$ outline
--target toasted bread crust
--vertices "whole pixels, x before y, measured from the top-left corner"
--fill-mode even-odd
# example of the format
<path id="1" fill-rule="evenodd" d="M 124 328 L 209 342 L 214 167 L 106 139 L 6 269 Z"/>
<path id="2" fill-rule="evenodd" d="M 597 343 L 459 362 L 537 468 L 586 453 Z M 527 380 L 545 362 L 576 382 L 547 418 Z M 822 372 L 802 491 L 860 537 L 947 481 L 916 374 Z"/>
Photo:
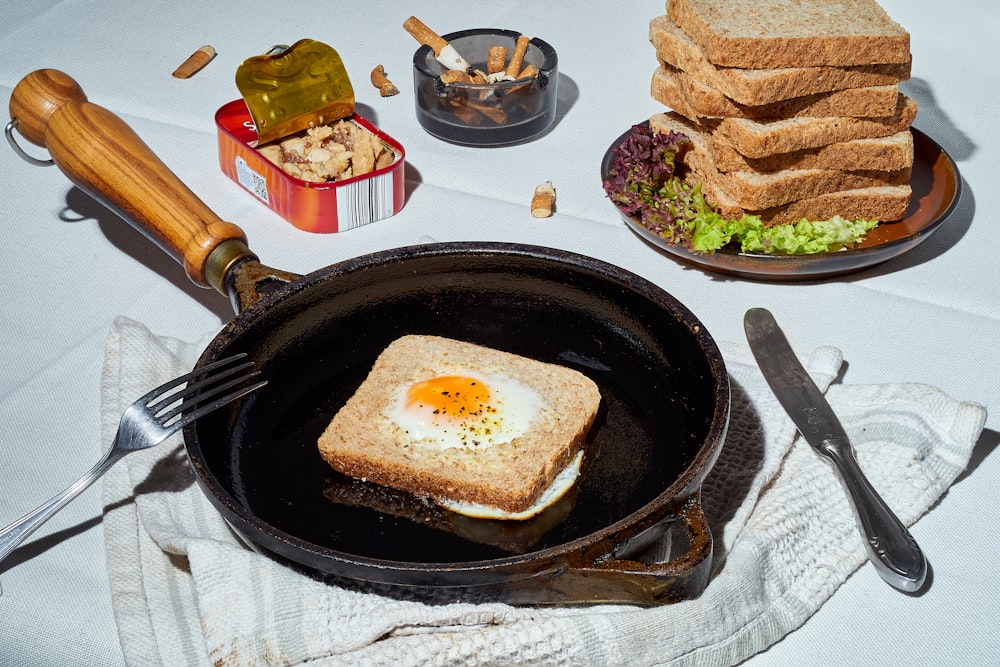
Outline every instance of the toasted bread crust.
<path id="1" fill-rule="evenodd" d="M 908 62 L 910 54 L 909 33 L 893 20 L 874 0 L 670 0 L 666 6 L 669 17 L 695 40 L 709 61 L 715 65 L 753 69 Z"/>
<path id="2" fill-rule="evenodd" d="M 510 512 L 521 512 L 532 505 L 583 445 L 601 402 L 596 384 L 578 371 L 459 341 L 432 336 L 406 336 L 392 343 L 378 358 L 365 381 L 332 420 L 317 443 L 324 461 L 343 474 L 422 496 L 494 506 Z M 481 448 L 459 448 L 443 449 L 405 441 L 401 430 L 384 413 L 397 388 L 433 375 L 463 369 L 508 376 L 540 393 L 546 404 L 527 432 L 510 442 Z"/>

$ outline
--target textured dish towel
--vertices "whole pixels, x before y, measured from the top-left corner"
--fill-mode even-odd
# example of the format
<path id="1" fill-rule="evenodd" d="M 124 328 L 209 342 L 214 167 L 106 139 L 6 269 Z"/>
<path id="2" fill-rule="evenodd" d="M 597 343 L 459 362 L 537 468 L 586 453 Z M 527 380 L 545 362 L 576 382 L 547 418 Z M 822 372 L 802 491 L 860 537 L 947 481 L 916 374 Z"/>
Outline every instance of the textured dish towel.
<path id="1" fill-rule="evenodd" d="M 104 477 L 105 531 L 113 604 L 125 656 L 129 665 L 311 665 L 575 664 L 579 665 L 734 664 L 760 652 L 805 622 L 866 559 L 848 503 L 835 476 L 800 437 L 768 389 L 745 346 L 725 345 L 723 351 L 733 385 L 732 420 L 725 448 L 703 487 L 703 504 L 717 544 L 711 583 L 699 599 L 652 608 L 621 605 L 548 608 L 513 607 L 498 603 L 427 605 L 324 585 L 281 566 L 243 546 L 203 496 L 188 467 L 179 434 L 157 448 L 132 454 Z M 861 465 L 874 485 L 907 526 L 920 518 L 965 467 L 986 419 L 983 406 L 955 401 L 933 387 L 922 385 L 830 386 L 842 363 L 840 350 L 822 346 L 809 355 L 805 365 L 828 397 L 852 439 Z M 155 336 L 136 321 L 119 319 L 110 331 L 102 388 L 102 434 L 110 444 L 123 408 L 152 387 L 191 369 L 203 345 Z"/>

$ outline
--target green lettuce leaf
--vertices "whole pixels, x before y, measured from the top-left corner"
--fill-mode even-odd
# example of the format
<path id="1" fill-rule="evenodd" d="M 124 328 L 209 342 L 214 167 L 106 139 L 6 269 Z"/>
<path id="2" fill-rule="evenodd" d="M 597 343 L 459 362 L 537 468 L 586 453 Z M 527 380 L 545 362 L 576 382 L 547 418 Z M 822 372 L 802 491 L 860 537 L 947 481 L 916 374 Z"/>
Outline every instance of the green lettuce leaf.
<path id="1" fill-rule="evenodd" d="M 716 212 L 706 212 L 696 216 L 692 222 L 689 240 L 691 249 L 702 252 L 711 253 L 734 242 L 739 244 L 741 251 L 747 253 L 786 254 L 808 254 L 834 251 L 854 246 L 863 239 L 868 232 L 880 223 L 876 220 L 848 220 L 838 216 L 822 221 L 809 221 L 804 219 L 799 222 L 766 227 L 758 216 L 744 216 L 737 220 L 726 220 Z"/>

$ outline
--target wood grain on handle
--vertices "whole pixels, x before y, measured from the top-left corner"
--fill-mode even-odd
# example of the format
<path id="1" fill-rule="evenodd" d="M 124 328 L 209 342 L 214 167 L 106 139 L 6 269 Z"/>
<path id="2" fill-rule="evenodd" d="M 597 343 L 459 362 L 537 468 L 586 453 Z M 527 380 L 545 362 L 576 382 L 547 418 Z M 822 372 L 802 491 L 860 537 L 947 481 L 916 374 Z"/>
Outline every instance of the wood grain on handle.
<path id="1" fill-rule="evenodd" d="M 20 134 L 33 143 L 46 148 L 53 160 L 72 182 L 118 213 L 184 266 L 187 275 L 198 285 L 209 286 L 205 271 L 207 258 L 220 243 L 233 239 L 246 243 L 245 234 L 238 226 L 220 219 L 162 162 L 128 125 L 113 113 L 88 101 L 81 87 L 69 76 L 57 70 L 46 69 L 33 72 L 19 82 L 11 95 L 10 112 Z"/>

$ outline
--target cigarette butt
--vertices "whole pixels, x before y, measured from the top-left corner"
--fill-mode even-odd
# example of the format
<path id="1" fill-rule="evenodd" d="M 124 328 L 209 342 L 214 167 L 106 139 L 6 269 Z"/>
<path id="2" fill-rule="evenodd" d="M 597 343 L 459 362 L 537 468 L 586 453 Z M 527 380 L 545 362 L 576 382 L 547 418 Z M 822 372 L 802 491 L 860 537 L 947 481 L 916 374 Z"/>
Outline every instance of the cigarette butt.
<path id="1" fill-rule="evenodd" d="M 473 83 L 473 77 L 466 72 L 458 70 L 447 70 L 442 72 L 439 77 L 442 83 L 448 84 L 457 83 Z"/>
<path id="2" fill-rule="evenodd" d="M 463 104 L 456 104 L 449 106 L 449 111 L 464 124 L 471 127 L 479 126 L 483 120 L 483 116 L 475 110 Z"/>
<path id="3" fill-rule="evenodd" d="M 215 57 L 216 53 L 215 49 L 211 45 L 206 45 L 201 47 L 190 56 L 173 72 L 172 76 L 181 79 L 186 79 L 192 76 L 203 68 Z"/>
<path id="4" fill-rule="evenodd" d="M 508 49 L 504 46 L 493 46 L 488 49 L 487 68 L 487 73 L 492 74 L 505 71 Z"/>
<path id="5" fill-rule="evenodd" d="M 386 75 L 383 65 L 379 64 L 372 71 L 370 75 L 371 84 L 379 89 L 381 97 L 392 96 L 398 94 L 399 90 Z"/>
<path id="6" fill-rule="evenodd" d="M 515 48 L 510 60 L 506 68 L 506 74 L 512 77 L 517 77 L 521 70 L 530 39 L 524 35 L 520 35 L 516 41 Z"/>
<path id="7" fill-rule="evenodd" d="M 532 64 L 529 64 L 518 74 L 517 79 L 530 78 L 534 78 L 538 77 L 539 73 L 538 67 Z"/>
<path id="8" fill-rule="evenodd" d="M 404 29 L 412 35 L 420 44 L 428 46 L 433 50 L 436 60 L 447 69 L 454 69 L 466 71 L 470 70 L 471 66 L 468 62 L 452 45 L 414 16 L 410 16 L 403 24 Z"/>
<path id="9" fill-rule="evenodd" d="M 403 24 L 404 29 L 412 35 L 420 44 L 429 46 L 434 51 L 435 55 L 440 55 L 443 48 L 449 43 L 420 20 L 414 16 L 410 16 Z"/>
<path id="10" fill-rule="evenodd" d="M 552 215 L 554 207 L 556 195 L 555 190 L 550 180 L 535 188 L 531 203 L 531 213 L 534 218 L 544 218 Z"/>
<path id="11" fill-rule="evenodd" d="M 501 108 L 478 102 L 471 100 L 466 101 L 467 106 L 486 117 L 497 125 L 504 125 L 507 121 L 507 116 L 505 111 Z"/>

